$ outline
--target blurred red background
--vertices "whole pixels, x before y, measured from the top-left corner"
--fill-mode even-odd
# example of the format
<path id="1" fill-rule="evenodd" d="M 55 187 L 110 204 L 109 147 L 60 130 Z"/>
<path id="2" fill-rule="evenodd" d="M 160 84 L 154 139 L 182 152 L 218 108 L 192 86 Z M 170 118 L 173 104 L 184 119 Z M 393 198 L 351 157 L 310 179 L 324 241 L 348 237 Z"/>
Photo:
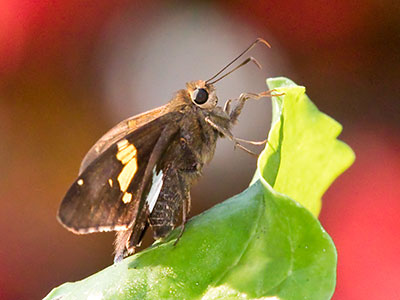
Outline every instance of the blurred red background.
<path id="1" fill-rule="evenodd" d="M 252 53 L 264 67 L 262 71 L 249 66 L 221 82 L 218 92 L 220 100 L 238 96 L 243 91 L 257 92 L 265 89 L 264 78 L 284 75 L 307 87 L 307 93 L 320 109 L 345 125 L 341 139 L 352 146 L 357 156 L 355 164 L 335 182 L 324 197 L 321 222 L 333 238 L 338 249 L 338 280 L 334 300 L 379 299 L 400 299 L 400 133 L 400 83 L 400 10 L 390 1 L 268 1 L 197 1 L 191 2 L 169 1 L 56 1 L 2 0 L 0 5 L 0 165 L 2 173 L 0 183 L 0 299 L 36 299 L 44 296 L 54 287 L 64 282 L 79 280 L 111 264 L 113 234 L 73 235 L 58 224 L 55 217 L 60 201 L 77 174 L 80 162 L 85 153 L 101 134 L 121 119 L 165 103 L 187 81 L 209 77 L 259 36 L 271 42 L 273 48 L 269 50 L 259 47 Z M 229 142 L 221 141 L 216 156 L 200 182 L 193 189 L 193 215 L 243 190 L 250 180 L 255 168 L 255 159 L 234 150 Z M 270 117 L 268 101 L 247 106 L 235 133 L 240 137 L 261 138 L 267 133 Z"/>

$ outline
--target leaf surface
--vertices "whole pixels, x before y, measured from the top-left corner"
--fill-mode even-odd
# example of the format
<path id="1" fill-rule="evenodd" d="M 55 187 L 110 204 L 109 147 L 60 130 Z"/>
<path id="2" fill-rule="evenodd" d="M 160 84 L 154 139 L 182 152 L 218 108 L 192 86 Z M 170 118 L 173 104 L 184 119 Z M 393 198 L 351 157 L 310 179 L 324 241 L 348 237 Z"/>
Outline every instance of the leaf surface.
<path id="1" fill-rule="evenodd" d="M 341 141 L 336 139 L 342 130 L 342 126 L 332 118 L 318 110 L 305 93 L 305 88 L 284 77 L 267 79 L 268 87 L 275 89 L 277 94 L 285 94 L 279 97 L 273 97 L 273 119 L 267 146 L 259 158 L 256 179 L 265 180 L 264 184 L 272 186 L 275 191 L 288 195 L 310 210 L 317 217 L 321 208 L 321 197 L 334 180 L 354 162 L 355 156 L 350 147 Z"/>

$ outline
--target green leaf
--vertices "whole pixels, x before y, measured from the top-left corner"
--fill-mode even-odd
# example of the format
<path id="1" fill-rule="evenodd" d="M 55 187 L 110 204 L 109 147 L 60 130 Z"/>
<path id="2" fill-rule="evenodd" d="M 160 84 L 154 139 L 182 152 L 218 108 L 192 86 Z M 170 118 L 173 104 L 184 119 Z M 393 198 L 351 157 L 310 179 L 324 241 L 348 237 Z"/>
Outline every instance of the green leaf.
<path id="1" fill-rule="evenodd" d="M 295 144 L 295 140 L 285 135 L 291 132 L 286 130 L 285 125 L 294 126 L 290 118 L 295 118 L 301 128 L 308 133 L 310 123 L 302 119 L 310 117 L 309 109 L 301 109 L 296 113 L 287 114 L 295 104 L 301 93 L 295 93 L 296 87 L 285 88 L 285 96 L 274 100 L 274 125 L 270 135 L 271 143 L 276 151 L 267 148 L 259 159 L 257 175 L 260 179 L 242 193 L 189 220 L 184 234 L 178 244 L 174 247 L 174 241 L 180 229 L 173 231 L 164 241 L 156 243 L 147 250 L 125 259 L 120 263 L 109 267 L 81 281 L 74 283 L 67 283 L 53 290 L 45 299 L 276 299 L 329 299 L 334 290 L 336 273 L 336 253 L 333 242 L 312 214 L 297 202 L 282 194 L 282 188 L 292 197 L 296 196 L 305 199 L 320 194 L 311 192 L 307 185 L 315 185 L 310 180 L 315 178 L 308 175 L 293 188 L 281 178 L 281 172 L 287 176 L 292 176 L 286 166 L 292 164 L 299 168 L 305 166 L 300 160 L 307 159 L 307 168 L 311 168 L 315 171 L 322 166 L 318 161 L 311 160 L 305 155 L 289 156 L 293 161 L 287 162 L 289 149 L 285 147 Z M 323 169 L 325 179 L 318 182 L 325 187 L 341 172 L 336 167 L 331 171 Z M 320 149 L 318 143 L 306 134 L 311 150 Z M 287 81 L 276 78 L 273 82 L 276 89 Z M 336 149 L 343 151 L 339 146 L 328 152 L 336 156 Z M 276 124 L 280 124 L 276 138 Z M 291 140 L 290 144 L 286 144 L 286 139 Z M 280 187 L 279 193 L 273 189 Z M 326 131 L 325 127 L 321 127 L 321 131 Z M 321 189 L 320 184 L 314 188 Z"/>
<path id="2" fill-rule="evenodd" d="M 334 284 L 336 255 L 332 241 L 322 229 L 319 223 L 309 212 L 287 197 L 264 188 L 258 181 L 241 194 L 234 197 L 193 219 L 188 223 L 185 233 L 177 245 L 173 246 L 175 233 L 168 241 L 124 260 L 120 264 L 114 265 L 82 281 L 73 284 L 68 283 L 52 291 L 46 299 L 55 299 L 58 295 L 65 299 L 79 299 L 92 297 L 96 299 L 253 299 L 268 296 L 274 296 L 278 299 L 298 299 L 299 294 L 312 299 L 327 299 L 332 292 Z"/>
<path id="3" fill-rule="evenodd" d="M 285 96 L 273 97 L 273 120 L 268 140 L 269 144 L 259 157 L 256 178 L 265 179 L 264 184 L 269 185 L 276 191 L 287 195 L 294 199 L 310 210 L 317 217 L 321 207 L 321 197 L 332 182 L 354 162 L 355 156 L 350 147 L 344 143 L 336 139 L 342 130 L 342 126 L 332 118 L 321 112 L 317 108 L 305 94 L 305 88 L 297 85 L 285 77 L 267 79 L 268 87 Z"/>

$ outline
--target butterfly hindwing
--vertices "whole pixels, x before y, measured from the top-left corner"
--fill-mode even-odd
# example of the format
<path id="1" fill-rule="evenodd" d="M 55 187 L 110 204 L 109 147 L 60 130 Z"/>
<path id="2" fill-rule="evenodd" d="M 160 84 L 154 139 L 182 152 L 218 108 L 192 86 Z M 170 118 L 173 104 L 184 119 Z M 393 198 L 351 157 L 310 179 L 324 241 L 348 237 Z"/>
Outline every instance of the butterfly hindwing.
<path id="1" fill-rule="evenodd" d="M 86 167 L 69 189 L 60 206 L 58 217 L 62 224 L 75 233 L 88 233 L 102 231 L 125 230 L 137 217 L 139 206 L 143 207 L 141 199 L 142 185 L 147 182 L 149 163 L 156 164 L 153 153 L 158 142 L 168 137 L 162 136 L 169 124 L 177 123 L 180 114 L 171 112 L 163 115 L 139 127 L 106 149 Z M 175 134 L 171 130 L 168 134 Z"/>

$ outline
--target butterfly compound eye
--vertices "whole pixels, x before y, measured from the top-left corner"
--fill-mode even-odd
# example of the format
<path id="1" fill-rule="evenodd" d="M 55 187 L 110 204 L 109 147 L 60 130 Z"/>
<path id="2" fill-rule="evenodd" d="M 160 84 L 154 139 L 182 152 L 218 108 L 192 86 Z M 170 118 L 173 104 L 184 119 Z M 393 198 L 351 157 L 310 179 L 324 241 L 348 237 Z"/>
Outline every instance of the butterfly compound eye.
<path id="1" fill-rule="evenodd" d="M 196 89 L 193 93 L 193 100 L 196 104 L 200 104 L 200 105 L 205 103 L 208 99 L 208 93 L 205 89 L 201 88 L 200 89 Z"/>

